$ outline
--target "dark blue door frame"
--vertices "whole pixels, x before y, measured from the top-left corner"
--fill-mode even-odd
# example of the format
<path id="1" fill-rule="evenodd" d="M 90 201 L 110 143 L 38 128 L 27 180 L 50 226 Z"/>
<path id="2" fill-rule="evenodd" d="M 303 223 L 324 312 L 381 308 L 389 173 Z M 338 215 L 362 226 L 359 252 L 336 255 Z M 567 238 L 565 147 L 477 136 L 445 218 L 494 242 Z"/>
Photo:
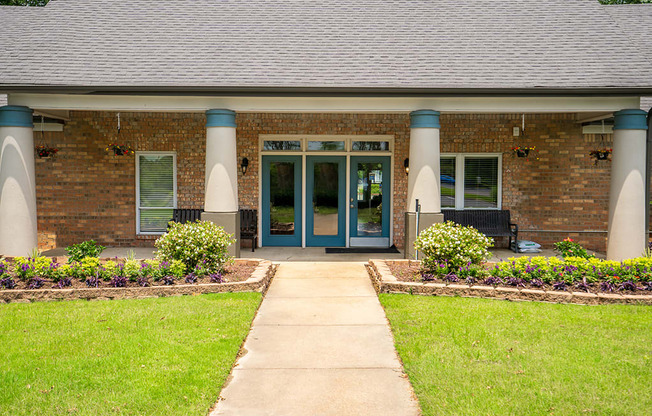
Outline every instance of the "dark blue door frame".
<path id="1" fill-rule="evenodd" d="M 350 159 L 350 193 L 351 197 L 355 202 L 351 204 L 350 215 L 350 237 L 354 238 L 358 237 L 357 230 L 358 213 L 357 200 L 357 178 L 358 180 L 357 167 L 358 163 L 382 163 L 382 238 L 387 238 L 389 242 L 390 230 L 390 206 L 391 202 L 390 198 L 391 188 L 391 158 L 388 156 L 352 156 Z M 373 239 L 378 237 L 359 237 Z"/>
<path id="2" fill-rule="evenodd" d="M 323 247 L 329 246 L 336 247 L 344 247 L 346 244 L 346 208 L 347 204 L 346 197 L 346 156 L 307 156 L 306 161 L 306 246 Z M 314 199 L 314 182 L 315 184 L 314 171 L 315 163 L 338 163 L 338 231 L 337 235 L 314 235 L 314 213 L 312 204 Z"/>
<path id="3" fill-rule="evenodd" d="M 302 246 L 302 160 L 301 156 L 262 156 L 262 246 Z M 274 162 L 289 162 L 294 164 L 294 233 L 291 235 L 272 235 L 270 232 L 271 221 L 270 208 L 271 197 L 270 164 Z"/>

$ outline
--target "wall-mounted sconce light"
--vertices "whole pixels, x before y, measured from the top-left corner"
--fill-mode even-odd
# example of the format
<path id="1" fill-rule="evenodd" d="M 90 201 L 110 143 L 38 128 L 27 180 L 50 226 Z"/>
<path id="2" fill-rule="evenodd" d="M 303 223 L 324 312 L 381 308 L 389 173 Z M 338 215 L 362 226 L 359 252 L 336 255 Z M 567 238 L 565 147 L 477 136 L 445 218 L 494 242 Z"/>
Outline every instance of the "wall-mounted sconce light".
<path id="1" fill-rule="evenodd" d="M 242 174 L 245 175 L 248 167 L 249 166 L 249 162 L 248 158 L 244 157 L 242 160 L 240 167 L 241 167 Z"/>
<path id="2" fill-rule="evenodd" d="M 410 174 L 409 173 L 409 158 L 406 158 L 404 161 L 404 167 L 406 175 Z"/>

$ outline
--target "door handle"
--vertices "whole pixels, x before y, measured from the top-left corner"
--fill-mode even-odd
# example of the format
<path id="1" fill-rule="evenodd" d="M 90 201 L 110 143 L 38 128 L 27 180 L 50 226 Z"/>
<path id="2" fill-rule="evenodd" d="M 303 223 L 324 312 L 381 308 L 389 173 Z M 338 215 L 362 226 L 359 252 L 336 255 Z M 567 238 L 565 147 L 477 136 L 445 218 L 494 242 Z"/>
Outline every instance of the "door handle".
<path id="1" fill-rule="evenodd" d="M 354 207 L 354 205 L 352 204 L 350 204 L 350 208 L 353 209 Z"/>

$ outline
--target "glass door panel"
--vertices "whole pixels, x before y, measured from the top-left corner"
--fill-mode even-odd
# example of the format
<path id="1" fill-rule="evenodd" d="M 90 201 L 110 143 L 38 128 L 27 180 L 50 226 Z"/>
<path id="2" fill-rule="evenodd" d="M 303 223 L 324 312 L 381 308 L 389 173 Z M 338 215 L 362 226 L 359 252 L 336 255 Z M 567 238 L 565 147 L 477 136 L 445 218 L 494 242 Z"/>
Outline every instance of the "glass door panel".
<path id="1" fill-rule="evenodd" d="M 350 208 L 351 212 L 350 239 L 350 246 L 382 246 L 387 247 L 389 243 L 390 181 L 390 157 L 374 157 L 351 157 L 351 201 Z"/>
<path id="2" fill-rule="evenodd" d="M 306 222 L 307 230 L 306 241 L 308 246 L 345 246 L 345 214 L 346 204 L 345 197 L 346 188 L 345 167 L 346 161 L 345 157 L 333 156 L 307 156 L 307 179 L 307 215 Z"/>
<path id="3" fill-rule="evenodd" d="M 301 246 L 301 231 L 301 156 L 263 156 L 262 223 L 263 236 L 262 244 L 266 246 Z"/>

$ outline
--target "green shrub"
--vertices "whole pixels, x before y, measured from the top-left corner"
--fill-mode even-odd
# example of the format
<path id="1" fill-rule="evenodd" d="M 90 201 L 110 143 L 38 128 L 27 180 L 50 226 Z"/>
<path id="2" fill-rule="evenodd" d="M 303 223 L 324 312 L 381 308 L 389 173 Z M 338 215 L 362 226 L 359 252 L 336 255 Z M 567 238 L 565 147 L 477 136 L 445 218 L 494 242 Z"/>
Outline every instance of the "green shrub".
<path id="1" fill-rule="evenodd" d="M 415 248 L 423 254 L 422 266 L 425 270 L 433 272 L 442 264 L 446 264 L 451 272 L 458 272 L 460 268 L 479 264 L 491 256 L 487 248 L 493 247 L 493 240 L 471 227 L 462 226 L 449 221 L 444 223 L 436 224 L 421 233 L 415 242 Z"/>
<path id="2" fill-rule="evenodd" d="M 173 260 L 169 268 L 170 274 L 171 275 L 177 278 L 181 278 L 185 276 L 186 275 L 186 271 L 187 269 L 185 263 L 180 260 Z"/>
<path id="3" fill-rule="evenodd" d="M 586 249 L 576 242 L 569 237 L 560 242 L 554 243 L 554 248 L 563 258 L 570 257 L 591 258 L 595 256 L 588 254 Z"/>
<path id="4" fill-rule="evenodd" d="M 172 262 L 176 260 L 183 262 L 186 271 L 192 271 L 200 263 L 202 268 L 211 272 L 221 272 L 226 264 L 233 259 L 227 254 L 228 247 L 235 242 L 232 235 L 225 232 L 223 228 L 209 221 L 199 221 L 185 224 L 171 223 L 170 228 L 166 234 L 156 240 L 155 245 L 157 249 L 157 258 L 162 261 Z"/>
<path id="5" fill-rule="evenodd" d="M 122 268 L 122 276 L 127 278 L 131 281 L 136 281 L 140 274 L 140 264 L 137 260 L 129 259 L 124 262 L 124 266 Z"/>
<path id="6" fill-rule="evenodd" d="M 80 266 L 85 277 L 89 277 L 97 275 L 100 265 L 99 258 L 95 257 L 85 257 L 80 261 Z"/>
<path id="7" fill-rule="evenodd" d="M 66 248 L 66 251 L 69 257 L 69 261 L 80 261 L 87 257 L 99 257 L 105 247 L 100 245 L 93 240 L 85 241 L 84 242 L 72 245 Z"/>

